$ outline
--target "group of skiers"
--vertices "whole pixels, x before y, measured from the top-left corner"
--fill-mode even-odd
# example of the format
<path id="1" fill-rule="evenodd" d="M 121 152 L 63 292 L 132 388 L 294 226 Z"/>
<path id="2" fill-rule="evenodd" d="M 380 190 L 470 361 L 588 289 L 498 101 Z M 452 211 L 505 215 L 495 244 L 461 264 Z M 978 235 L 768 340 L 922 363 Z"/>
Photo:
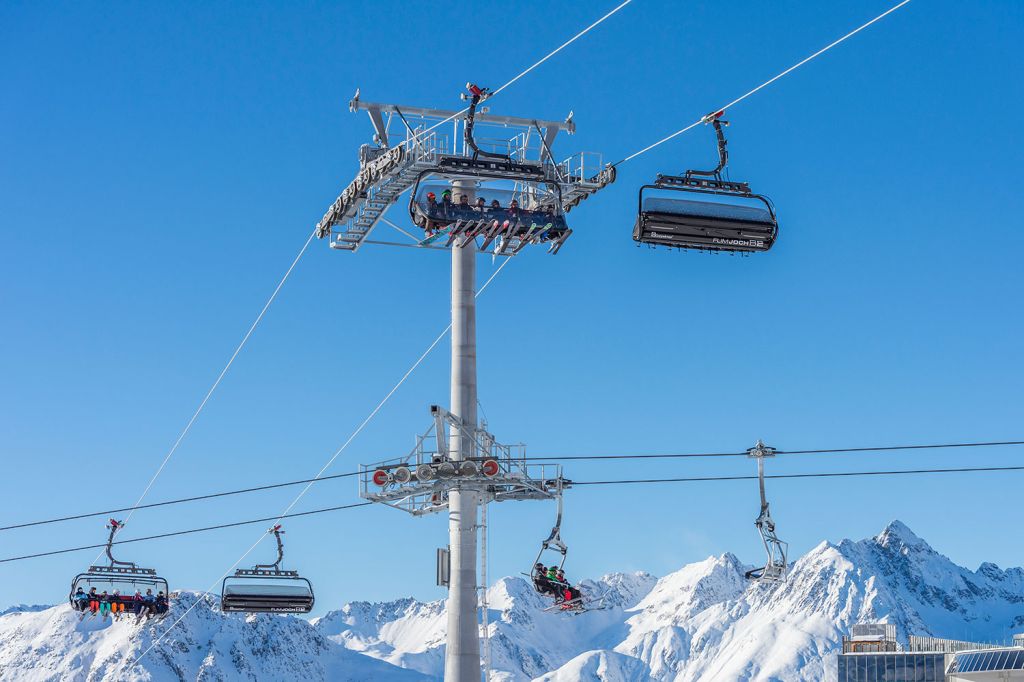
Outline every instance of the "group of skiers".
<path id="1" fill-rule="evenodd" d="M 92 618 L 99 614 L 104 619 L 113 614 L 113 620 L 119 620 L 126 612 L 135 614 L 138 620 L 160 614 L 166 613 L 169 607 L 167 596 L 161 590 L 154 596 L 152 589 L 147 589 L 144 596 L 140 590 L 136 590 L 134 595 L 130 596 L 123 595 L 116 588 L 111 594 L 104 590 L 98 593 L 96 587 L 92 587 L 89 592 L 85 592 L 83 588 L 79 587 L 73 597 L 73 604 L 75 609 L 81 612 L 80 620 L 90 613 Z"/>
<path id="2" fill-rule="evenodd" d="M 582 596 L 580 590 L 569 583 L 563 570 L 556 565 L 546 569 L 543 564 L 538 562 L 533 568 L 533 579 L 536 589 L 543 594 L 549 594 L 554 597 L 557 604 L 563 604 L 563 609 L 570 606 L 575 607 L 581 606 Z"/>
<path id="3" fill-rule="evenodd" d="M 468 195 L 461 193 L 457 203 L 453 203 L 451 189 L 444 189 L 439 202 L 434 192 L 427 192 L 424 209 L 427 216 L 420 226 L 430 232 L 458 220 L 466 222 L 491 219 L 499 224 L 503 223 L 517 227 L 527 228 L 531 225 L 561 227 L 562 223 L 556 217 L 553 207 L 547 206 L 535 211 L 520 208 L 518 201 L 513 198 L 507 208 L 503 208 L 498 200 L 494 198 L 489 205 L 484 197 L 477 197 L 474 205 L 470 204 Z"/>

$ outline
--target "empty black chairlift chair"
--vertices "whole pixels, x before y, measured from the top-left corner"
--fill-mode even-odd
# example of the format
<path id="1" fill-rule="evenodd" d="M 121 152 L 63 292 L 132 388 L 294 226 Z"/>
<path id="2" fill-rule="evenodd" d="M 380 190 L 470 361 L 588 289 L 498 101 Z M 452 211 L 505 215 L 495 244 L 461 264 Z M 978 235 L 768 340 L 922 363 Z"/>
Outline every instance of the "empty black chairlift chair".
<path id="1" fill-rule="evenodd" d="M 280 535 L 284 532 L 279 524 L 267 531 L 275 536 L 278 554 L 276 562 L 269 565 L 257 565 L 252 569 L 238 569 L 234 575 L 225 579 L 222 584 L 221 607 L 223 612 L 269 613 L 309 613 L 314 605 L 313 589 L 309 580 L 300 576 L 297 571 L 280 569 L 283 558 L 283 545 Z"/>
<path id="2" fill-rule="evenodd" d="M 653 184 L 642 186 L 639 193 L 639 210 L 633 236 L 634 240 L 641 243 L 690 249 L 735 252 L 759 252 L 769 250 L 775 242 L 778 228 L 774 207 L 766 197 L 752 192 L 748 183 L 725 180 L 721 176 L 729 158 L 723 128 L 728 122 L 720 120 L 723 112 L 707 115 L 704 120 L 714 126 L 718 141 L 719 165 L 711 171 L 689 170 L 682 176 L 658 175 Z"/>
<path id="3" fill-rule="evenodd" d="M 170 596 L 167 580 L 157 575 L 156 569 L 139 567 L 135 563 L 115 560 L 112 555 L 112 546 L 115 534 L 123 528 L 124 523 L 111 518 L 106 527 L 109 531 L 105 552 L 109 561 L 108 565 L 90 566 L 85 573 L 78 574 L 72 581 L 69 600 L 73 608 L 78 608 L 83 605 L 76 603 L 75 594 L 80 587 L 87 593 L 94 587 L 100 592 L 106 590 L 113 600 L 114 589 L 120 592 L 120 600 L 134 608 L 134 603 L 129 604 L 136 589 L 143 593 L 150 589 L 155 596 L 162 592 L 167 598 L 169 605 Z M 157 611 L 157 616 L 166 613 L 166 608 L 160 607 Z"/>

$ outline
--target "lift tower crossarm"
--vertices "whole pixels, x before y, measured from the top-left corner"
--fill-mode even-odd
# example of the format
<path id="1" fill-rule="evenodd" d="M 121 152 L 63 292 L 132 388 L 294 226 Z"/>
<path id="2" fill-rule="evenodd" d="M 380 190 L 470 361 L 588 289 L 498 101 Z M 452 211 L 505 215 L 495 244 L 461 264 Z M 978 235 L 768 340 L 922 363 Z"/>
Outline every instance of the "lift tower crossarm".
<path id="1" fill-rule="evenodd" d="M 398 114 L 430 120 L 461 120 L 466 118 L 466 111 L 453 111 L 422 107 L 409 107 L 391 104 L 364 102 L 355 97 L 348 105 L 351 112 L 367 111 L 376 124 L 375 114 L 385 113 Z M 498 125 L 530 127 L 535 126 L 544 129 L 563 130 L 570 134 L 575 133 L 575 121 L 570 117 L 563 121 L 552 121 L 510 116 L 495 115 L 487 113 L 478 113 L 474 116 L 478 122 Z"/>
<path id="2" fill-rule="evenodd" d="M 367 239 L 389 209 L 402 195 L 429 177 L 518 181 L 518 191 L 530 194 L 539 189 L 557 196 L 558 213 L 568 213 L 583 200 L 615 180 L 614 167 L 604 165 L 599 154 L 581 151 L 560 162 L 553 157 L 553 145 L 561 130 L 572 135 L 576 128 L 572 111 L 561 121 L 492 114 L 478 107 L 479 99 L 462 111 L 361 101 L 358 90 L 349 103 L 350 112 L 367 112 L 374 130 L 371 143 L 359 147 L 359 171 L 325 211 L 315 230 L 319 239 L 330 237 L 331 248 L 355 253 L 364 243 L 389 243 Z M 572 230 L 562 228 L 560 239 L 549 238 L 549 253 L 556 254 Z M 484 249 L 475 238 L 471 241 L 455 241 L 454 246 Z M 485 127 L 483 138 L 473 138 L 473 125 Z M 428 249 L 439 247 L 414 240 L 410 246 Z M 442 248 L 452 248 L 452 240 Z M 410 198 L 410 215 L 414 211 Z"/>

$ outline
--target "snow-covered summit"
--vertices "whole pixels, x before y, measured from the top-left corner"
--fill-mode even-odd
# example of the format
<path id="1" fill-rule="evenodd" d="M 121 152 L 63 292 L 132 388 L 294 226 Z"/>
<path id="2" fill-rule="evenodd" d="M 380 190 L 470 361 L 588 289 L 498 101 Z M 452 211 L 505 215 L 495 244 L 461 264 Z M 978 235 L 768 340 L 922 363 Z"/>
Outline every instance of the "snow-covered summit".
<path id="1" fill-rule="evenodd" d="M 373 679 L 415 682 L 426 677 L 341 647 L 318 633 L 307 621 L 292 617 L 222 615 L 214 597 L 203 597 L 200 593 L 182 592 L 175 597 L 175 611 L 164 619 L 138 622 L 134 616 L 117 621 L 88 618 L 81 620 L 66 604 L 35 612 L 18 612 L 0 618 L 0 676 L 3 680 L 46 681 L 197 680 L 360 680 Z M 178 617 L 194 605 L 170 633 L 166 632 Z"/>
<path id="2" fill-rule="evenodd" d="M 617 573 L 581 582 L 585 594 L 600 598 L 603 609 L 572 616 L 547 610 L 551 600 L 536 593 L 529 581 L 516 577 L 501 578 L 488 589 L 493 679 L 509 682 L 588 680 L 830 680 L 841 638 L 855 622 L 882 620 L 895 623 L 901 640 L 911 633 L 963 639 L 999 640 L 1024 627 L 1024 570 L 984 563 L 975 571 L 957 565 L 896 520 L 876 536 L 858 541 L 823 542 L 792 563 L 789 580 L 780 586 L 749 582 L 743 575 L 748 568 L 729 553 L 690 564 L 659 579 L 645 573 Z M 0 677 L 33 680 L 373 679 L 378 680 L 440 679 L 443 669 L 446 616 L 444 601 L 422 602 L 408 598 L 382 603 L 352 602 L 311 622 L 297 618 L 224 616 L 210 597 L 206 598 L 136 667 L 125 666 L 166 631 L 171 619 L 147 624 L 80 622 L 66 605 L 35 612 L 20 611 L 0 617 Z M 199 597 L 188 592 L 177 599 L 174 611 L 179 614 Z"/>

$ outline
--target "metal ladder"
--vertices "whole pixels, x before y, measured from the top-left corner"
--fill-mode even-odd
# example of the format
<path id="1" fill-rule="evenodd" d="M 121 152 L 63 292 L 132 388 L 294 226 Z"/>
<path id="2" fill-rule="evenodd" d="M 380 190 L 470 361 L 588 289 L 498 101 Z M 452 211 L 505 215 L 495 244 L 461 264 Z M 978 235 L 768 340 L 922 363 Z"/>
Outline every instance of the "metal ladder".
<path id="1" fill-rule="evenodd" d="M 359 201 L 357 215 L 346 223 L 341 231 L 337 232 L 331 242 L 331 248 L 355 251 L 372 230 L 392 202 L 414 184 L 419 173 L 435 165 L 432 160 L 425 156 L 411 161 L 402 167 L 395 169 L 388 178 L 374 185 L 368 189 L 366 198 Z"/>

